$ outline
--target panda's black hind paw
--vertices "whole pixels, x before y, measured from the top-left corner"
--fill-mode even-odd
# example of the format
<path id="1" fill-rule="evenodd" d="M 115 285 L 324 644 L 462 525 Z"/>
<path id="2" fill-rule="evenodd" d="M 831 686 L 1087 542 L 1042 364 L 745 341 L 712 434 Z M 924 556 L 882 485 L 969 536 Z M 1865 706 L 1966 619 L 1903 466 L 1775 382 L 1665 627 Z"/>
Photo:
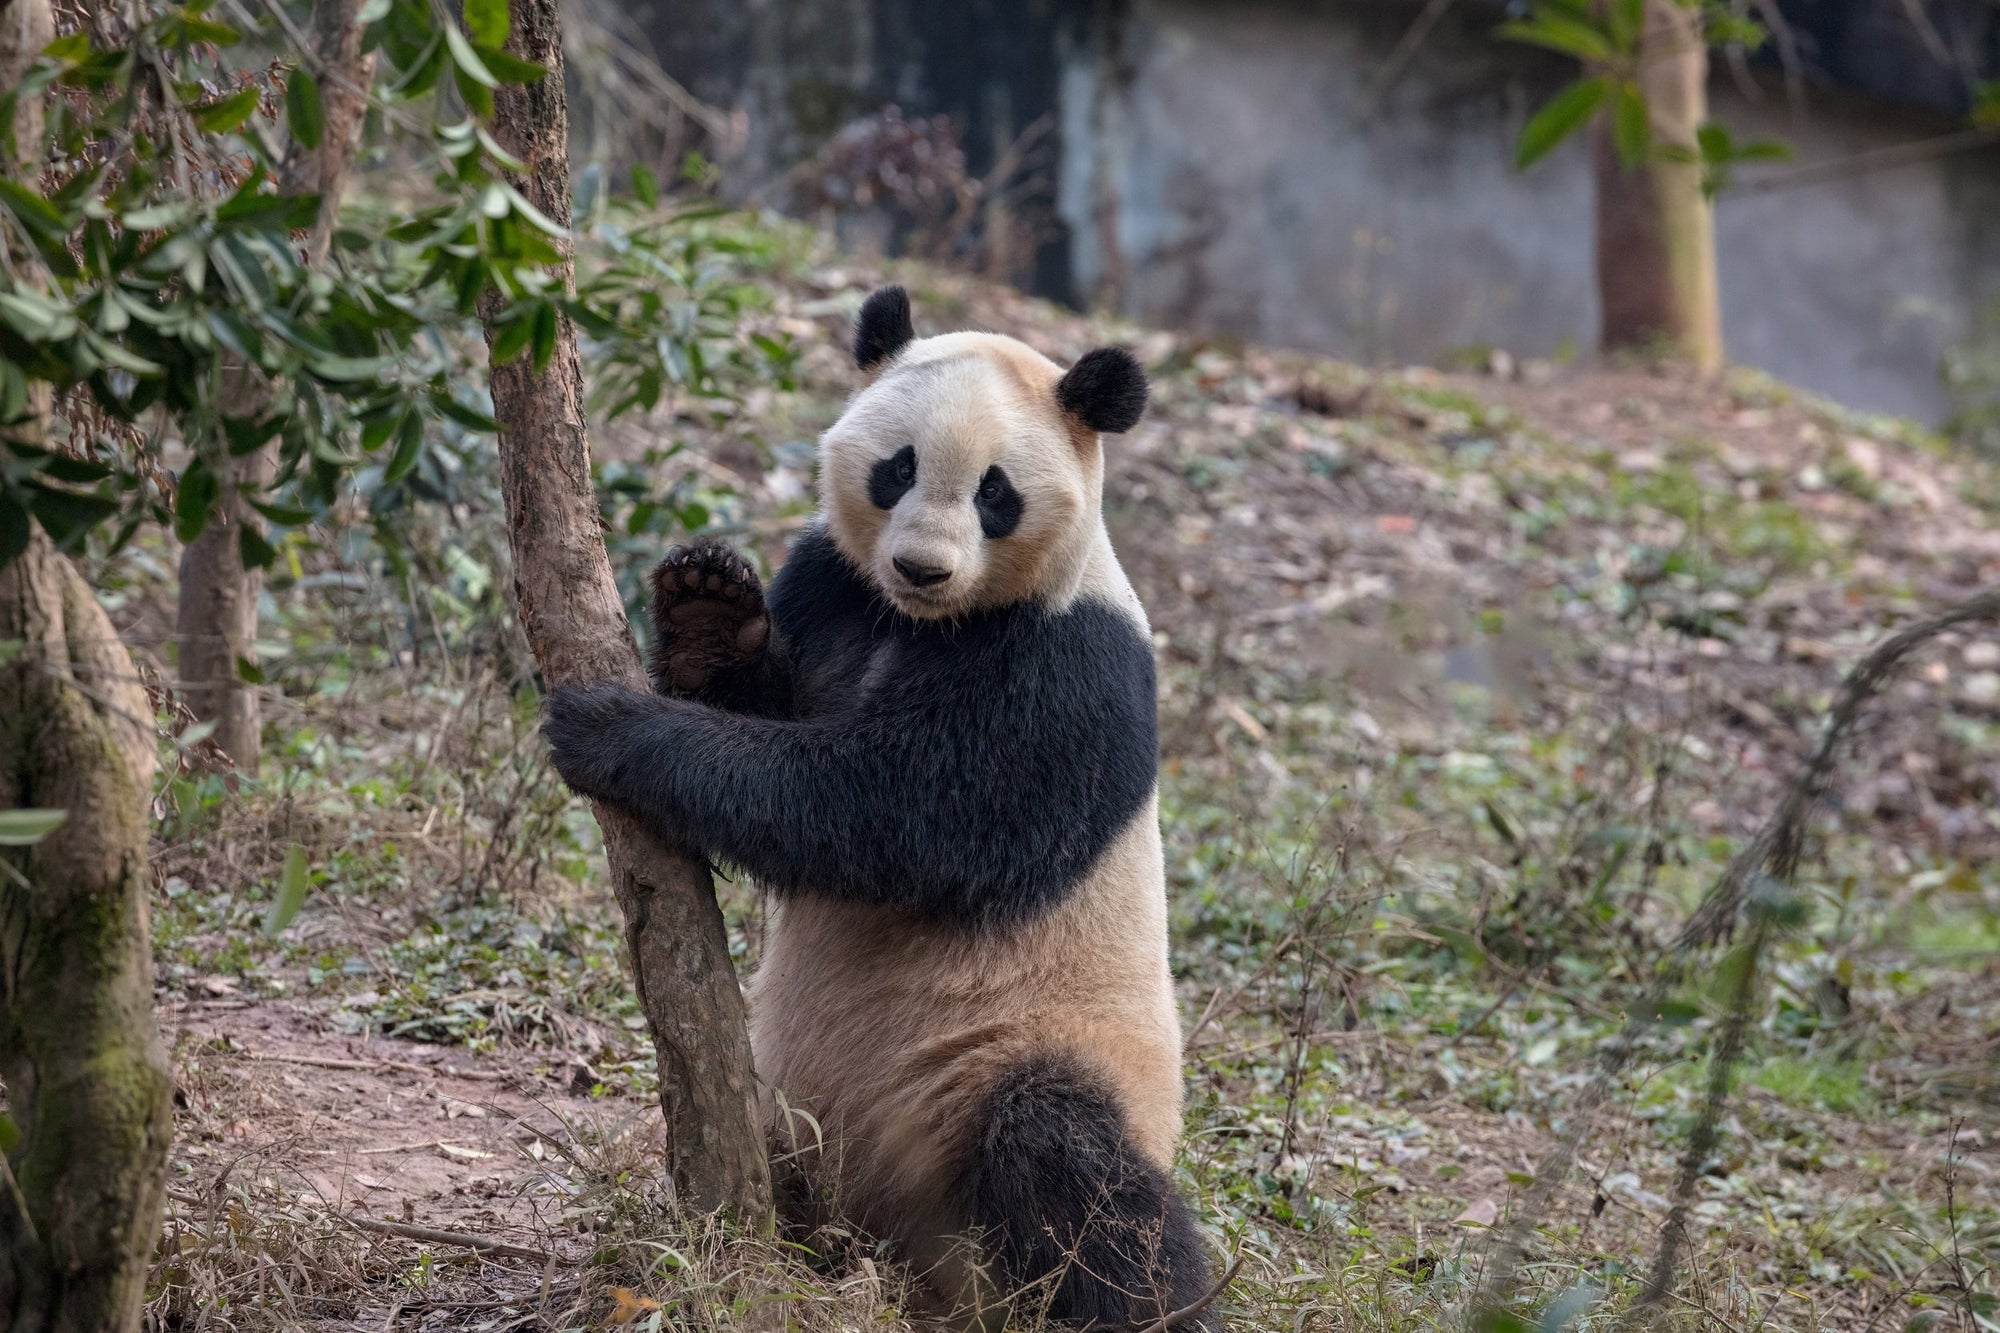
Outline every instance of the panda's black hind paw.
<path id="1" fill-rule="evenodd" d="M 654 647 L 648 667 L 656 689 L 662 694 L 701 698 L 725 688 L 762 664 L 770 636 L 770 622 L 758 576 L 746 560 L 729 545 L 715 541 L 672 548 L 651 574 Z"/>

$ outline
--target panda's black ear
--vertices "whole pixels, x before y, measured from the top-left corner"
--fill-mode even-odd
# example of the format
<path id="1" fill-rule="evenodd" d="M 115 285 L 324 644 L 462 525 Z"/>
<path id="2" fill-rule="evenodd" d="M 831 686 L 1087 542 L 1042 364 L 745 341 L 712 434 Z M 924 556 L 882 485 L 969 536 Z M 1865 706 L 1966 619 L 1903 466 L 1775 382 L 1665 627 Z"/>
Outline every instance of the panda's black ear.
<path id="1" fill-rule="evenodd" d="M 1094 432 L 1118 434 L 1130 430 L 1140 420 L 1149 399 L 1146 375 L 1138 360 L 1123 348 L 1107 347 L 1091 351 L 1077 361 L 1056 385 L 1057 400 L 1064 411 Z"/>
<path id="2" fill-rule="evenodd" d="M 910 303 L 906 290 L 901 285 L 889 285 L 876 290 L 865 301 L 856 320 L 853 349 L 857 366 L 864 371 L 872 371 L 892 357 L 915 336 Z"/>

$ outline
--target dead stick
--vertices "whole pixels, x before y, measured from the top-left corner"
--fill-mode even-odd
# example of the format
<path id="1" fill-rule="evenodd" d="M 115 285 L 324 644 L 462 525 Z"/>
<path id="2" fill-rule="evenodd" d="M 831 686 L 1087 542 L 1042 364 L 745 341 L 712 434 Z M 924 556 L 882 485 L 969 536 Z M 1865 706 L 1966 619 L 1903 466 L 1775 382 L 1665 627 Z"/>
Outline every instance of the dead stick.
<path id="1" fill-rule="evenodd" d="M 460 1070 L 450 1066 L 430 1066 L 388 1059 L 356 1059 L 267 1052 L 245 1051 L 244 1055 L 249 1059 L 334 1069 L 363 1071 L 386 1070 L 445 1077 L 453 1077 L 476 1081 L 496 1081 L 507 1076 L 502 1072 Z"/>
<path id="2" fill-rule="evenodd" d="M 558 1260 L 551 1252 L 516 1245 L 481 1235 L 371 1219 L 336 1213 L 331 1215 L 359 1229 L 436 1244 L 459 1246 L 489 1253 L 534 1260 L 549 1266 Z"/>

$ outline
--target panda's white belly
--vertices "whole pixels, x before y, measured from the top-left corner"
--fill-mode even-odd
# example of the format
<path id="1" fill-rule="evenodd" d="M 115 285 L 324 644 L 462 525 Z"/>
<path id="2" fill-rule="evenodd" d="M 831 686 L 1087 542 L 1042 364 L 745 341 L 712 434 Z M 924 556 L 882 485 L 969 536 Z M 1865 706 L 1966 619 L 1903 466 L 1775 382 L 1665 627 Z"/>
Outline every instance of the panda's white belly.
<path id="1" fill-rule="evenodd" d="M 843 1210 L 876 1229 L 897 1229 L 906 1211 L 936 1209 L 962 1159 L 991 1084 L 1030 1057 L 1059 1052 L 1078 1056 L 1107 1080 L 1125 1109 L 1138 1145 L 1163 1167 L 1170 1163 L 1181 1126 L 1180 1034 L 1168 965 L 1164 880 L 1156 799 L 1149 799 L 1079 887 L 1047 916 L 1020 928 L 974 935 L 896 912 L 802 893 L 787 900 L 777 913 L 751 991 L 751 1029 L 757 1072 L 785 1103 L 809 1111 L 824 1133 Z M 782 1110 L 774 1112 L 780 1133 L 801 1147 L 814 1137 L 806 1121 L 794 1116 L 787 1134 Z"/>

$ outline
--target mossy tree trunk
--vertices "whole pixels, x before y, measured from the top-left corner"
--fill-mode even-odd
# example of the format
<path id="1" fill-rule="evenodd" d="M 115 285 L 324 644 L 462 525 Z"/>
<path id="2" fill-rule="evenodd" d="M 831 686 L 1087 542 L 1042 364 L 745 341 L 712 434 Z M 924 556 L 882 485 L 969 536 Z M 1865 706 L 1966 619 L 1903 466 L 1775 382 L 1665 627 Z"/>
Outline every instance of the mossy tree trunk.
<path id="1" fill-rule="evenodd" d="M 11 1124 L 5 1156 L 9 1179 L 0 1183 L 0 1325 L 16 1333 L 96 1333 L 137 1329 L 147 1269 L 159 1232 L 171 1121 L 171 1074 L 153 1019 L 148 914 L 147 824 L 153 763 L 153 713 L 128 654 L 80 573 L 36 528 L 26 552 L 0 572 L 0 642 L 20 645 L 0 669 L 0 807 L 66 810 L 66 822 L 33 847 L 0 849 L 0 1066 Z"/>
<path id="2" fill-rule="evenodd" d="M 261 709 L 258 695 L 245 679 L 239 665 L 253 656 L 262 583 L 262 571 L 243 562 L 242 530 L 258 520 L 247 499 L 269 484 L 277 464 L 270 444 L 242 456 L 220 461 L 225 493 L 211 522 L 182 552 L 176 631 L 179 677 L 188 706 L 197 719 L 215 723 L 214 742 L 245 773 L 255 773 L 261 762 Z M 324 114 L 321 142 L 315 150 L 293 141 L 283 170 L 287 189 L 321 194 L 320 218 L 305 243 L 308 263 L 322 263 L 328 252 L 342 190 L 362 129 L 374 56 L 361 54 L 360 0 L 320 0 L 314 5 L 312 32 Z M 221 409 L 227 416 L 256 418 L 270 410 L 270 387 L 251 372 L 230 372 L 221 387 Z"/>
<path id="3" fill-rule="evenodd" d="M 1594 144 L 1596 185 L 1596 263 L 1602 312 L 1601 343 L 1606 351 L 1659 348 L 1683 357 L 1705 371 L 1719 367 L 1723 357 L 1712 206 L 1704 192 L 1700 162 L 1668 160 L 1656 153 L 1634 166 L 1621 160 L 1607 117 L 1599 117 Z M 1650 111 L 1653 144 L 1692 154 L 1706 113 L 1705 87 L 1708 63 L 1698 12 L 1673 0 L 1647 0 L 1638 81 Z"/>
<path id="4" fill-rule="evenodd" d="M 0 572 L 0 809 L 62 809 L 66 821 L 31 847 L 0 847 L 0 1077 L 7 1101 L 0 1146 L 0 1326 L 12 1333 L 124 1333 L 138 1328 L 148 1266 L 159 1234 L 171 1123 L 171 1075 L 151 1012 L 147 842 L 154 734 L 153 713 L 129 655 L 86 582 L 32 523 L 26 550 Z M 54 34 L 48 0 L 0 0 L 0 88 L 12 88 Z M 39 165 L 43 109 L 31 99 L 17 106 L 13 131 L 27 171 Z M 9 430 L 33 444 L 46 439 L 49 399 L 44 390 Z M 10 255 L 17 272 L 32 271 L 30 255 Z"/>
<path id="5" fill-rule="evenodd" d="M 595 813 L 603 834 L 612 884 L 623 915 L 636 986 L 658 1056 L 661 1104 L 668 1133 L 669 1165 L 681 1204 L 696 1213 L 726 1211 L 746 1226 L 764 1226 L 771 1213 L 770 1165 L 757 1109 L 742 994 L 728 950 L 725 926 L 705 863 L 663 843 L 618 810 L 600 806 Z M 591 476 L 580 359 L 573 325 L 564 315 L 547 369 L 537 372 L 526 355 L 490 369 L 518 611 L 545 680 L 550 684 L 618 680 L 640 689 L 649 687 L 609 562 Z M 511 0 L 510 52 L 549 71 L 542 80 L 496 92 L 496 135 L 529 168 L 513 184 L 548 217 L 567 220 L 572 214 L 567 158 L 567 109 L 557 0 Z M 487 306 L 489 343 L 497 309 Z"/>

